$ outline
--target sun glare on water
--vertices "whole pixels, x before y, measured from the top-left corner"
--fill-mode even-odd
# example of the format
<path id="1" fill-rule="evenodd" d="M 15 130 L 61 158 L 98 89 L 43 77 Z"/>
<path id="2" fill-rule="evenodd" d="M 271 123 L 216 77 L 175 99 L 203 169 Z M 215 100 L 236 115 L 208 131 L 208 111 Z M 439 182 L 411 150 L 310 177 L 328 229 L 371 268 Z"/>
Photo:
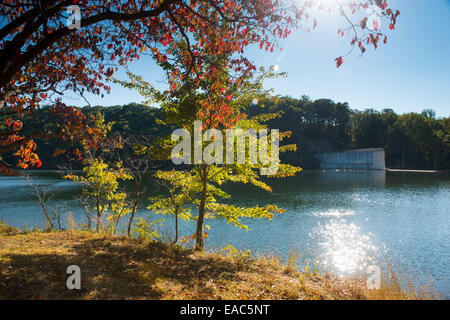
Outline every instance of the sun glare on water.
<path id="1" fill-rule="evenodd" d="M 335 217 L 324 224 L 320 223 L 313 233 L 315 237 L 319 240 L 319 244 L 322 254 L 322 267 L 339 275 L 347 275 L 357 273 L 363 271 L 366 267 L 374 262 L 374 258 L 378 257 L 378 247 L 372 243 L 371 234 L 363 234 L 358 226 L 341 218 L 346 215 L 352 216 L 355 213 L 351 211 L 346 214 L 343 212 L 328 212 L 318 216 L 327 217 L 331 216 Z"/>

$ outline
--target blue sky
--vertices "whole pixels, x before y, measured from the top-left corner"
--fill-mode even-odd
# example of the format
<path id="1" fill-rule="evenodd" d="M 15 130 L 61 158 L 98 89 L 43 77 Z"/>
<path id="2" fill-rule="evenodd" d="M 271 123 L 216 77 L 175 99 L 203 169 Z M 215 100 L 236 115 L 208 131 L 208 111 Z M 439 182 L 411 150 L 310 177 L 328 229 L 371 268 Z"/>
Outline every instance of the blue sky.
<path id="1" fill-rule="evenodd" d="M 247 54 L 258 66 L 279 65 L 279 71 L 289 72 L 287 78 L 271 80 L 266 83 L 266 88 L 273 88 L 277 94 L 299 97 L 305 94 L 314 99 L 329 98 L 337 102 L 348 102 L 351 108 L 362 110 L 370 107 L 379 110 L 392 107 L 397 113 L 420 112 L 426 108 L 433 108 L 439 116 L 450 116 L 450 0 L 389 0 L 390 7 L 400 10 L 401 14 L 398 19 L 396 30 L 387 32 L 389 41 L 386 45 L 381 45 L 375 52 L 372 47 L 361 57 L 356 50 L 346 58 L 341 68 L 337 69 L 333 59 L 346 53 L 349 48 L 349 39 L 337 36 L 337 30 L 345 24 L 341 17 L 325 12 L 318 14 L 318 28 L 312 32 L 296 31 L 280 43 L 284 50 L 270 53 L 256 49 L 250 49 Z M 113 85 L 111 93 L 103 98 L 91 95 L 87 97 L 91 104 L 109 105 L 124 104 L 131 102 L 139 102 L 144 99 L 133 91 Z M 149 58 L 144 58 L 131 64 L 130 69 L 156 85 L 162 87 L 164 78 L 162 73 Z M 81 99 L 64 99 L 69 103 L 81 106 L 87 104 Z"/>

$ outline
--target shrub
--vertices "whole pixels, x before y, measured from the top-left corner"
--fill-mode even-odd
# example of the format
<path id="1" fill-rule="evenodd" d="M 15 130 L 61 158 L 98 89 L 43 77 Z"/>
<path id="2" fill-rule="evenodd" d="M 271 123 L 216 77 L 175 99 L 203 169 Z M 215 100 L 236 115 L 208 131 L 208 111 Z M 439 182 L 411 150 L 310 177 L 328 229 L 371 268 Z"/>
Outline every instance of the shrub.
<path id="1" fill-rule="evenodd" d="M 0 234 L 5 235 L 13 235 L 18 233 L 19 231 L 17 228 L 6 225 L 6 223 L 5 222 L 0 220 Z"/>

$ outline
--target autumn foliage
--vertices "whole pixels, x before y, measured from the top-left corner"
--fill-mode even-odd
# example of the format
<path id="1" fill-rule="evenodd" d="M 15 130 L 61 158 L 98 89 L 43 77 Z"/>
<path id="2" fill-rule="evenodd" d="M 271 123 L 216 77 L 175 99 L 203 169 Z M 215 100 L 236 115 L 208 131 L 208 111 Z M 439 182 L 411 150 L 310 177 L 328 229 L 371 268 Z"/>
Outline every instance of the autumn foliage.
<path id="1" fill-rule="evenodd" d="M 7 123 L 7 129 L 0 132 L 0 170 L 4 173 L 13 174 L 12 168 L 1 159 L 2 155 L 14 153 L 19 157 L 19 167 L 40 166 L 34 143 L 35 138 L 63 138 L 71 140 L 86 137 L 85 133 L 89 124 L 77 110 L 56 100 L 67 92 L 73 92 L 82 96 L 87 92 L 100 95 L 111 92 L 107 80 L 120 67 L 148 53 L 160 63 L 182 62 L 174 66 L 169 78 L 171 91 L 175 90 L 185 77 L 193 78 L 197 84 L 207 80 L 214 95 L 202 102 L 204 113 L 214 114 L 213 121 L 227 126 L 236 121 L 235 115 L 228 104 L 234 97 L 225 89 L 232 83 L 237 84 L 256 69 L 244 51 L 248 46 L 255 45 L 271 53 L 278 48 L 278 41 L 286 37 L 296 28 L 311 29 L 317 27 L 317 21 L 308 12 L 319 5 L 320 1 L 295 1 L 292 5 L 285 1 L 275 0 L 108 0 L 43 0 L 39 1 L 21 0 L 8 0 L 0 2 L 0 118 Z M 350 25 L 339 33 L 353 33 L 351 44 L 365 51 L 364 44 L 373 44 L 376 50 L 379 42 L 388 40 L 381 32 L 381 20 L 372 26 L 362 17 L 368 8 L 376 8 L 380 18 L 388 18 L 390 30 L 394 28 L 399 12 L 389 9 L 385 1 L 377 0 L 347 1 L 334 7 Z M 47 132 L 37 129 L 26 135 L 21 135 L 21 119 L 25 113 L 32 113 L 44 104 L 54 104 L 54 119 L 58 125 L 55 131 Z M 72 13 L 67 9 L 75 4 L 79 8 L 81 20 L 79 29 L 67 26 Z M 209 60 L 210 56 L 230 57 L 227 69 L 218 68 L 223 63 Z M 174 40 L 184 44 L 177 52 L 182 55 L 182 59 L 174 59 L 172 49 Z M 336 59 L 338 68 L 343 62 L 343 56 Z"/>

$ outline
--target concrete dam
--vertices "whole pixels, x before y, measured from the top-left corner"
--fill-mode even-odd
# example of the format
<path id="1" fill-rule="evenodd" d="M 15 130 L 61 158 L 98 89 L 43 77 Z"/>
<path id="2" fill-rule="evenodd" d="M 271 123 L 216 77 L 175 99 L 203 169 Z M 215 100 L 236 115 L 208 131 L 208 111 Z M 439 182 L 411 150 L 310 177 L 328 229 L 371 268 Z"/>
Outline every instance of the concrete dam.
<path id="1" fill-rule="evenodd" d="M 349 169 L 372 170 L 385 170 L 385 152 L 383 148 L 373 148 L 369 149 L 356 149 L 318 154 L 318 158 L 320 162 L 320 168 L 325 169 Z"/>

